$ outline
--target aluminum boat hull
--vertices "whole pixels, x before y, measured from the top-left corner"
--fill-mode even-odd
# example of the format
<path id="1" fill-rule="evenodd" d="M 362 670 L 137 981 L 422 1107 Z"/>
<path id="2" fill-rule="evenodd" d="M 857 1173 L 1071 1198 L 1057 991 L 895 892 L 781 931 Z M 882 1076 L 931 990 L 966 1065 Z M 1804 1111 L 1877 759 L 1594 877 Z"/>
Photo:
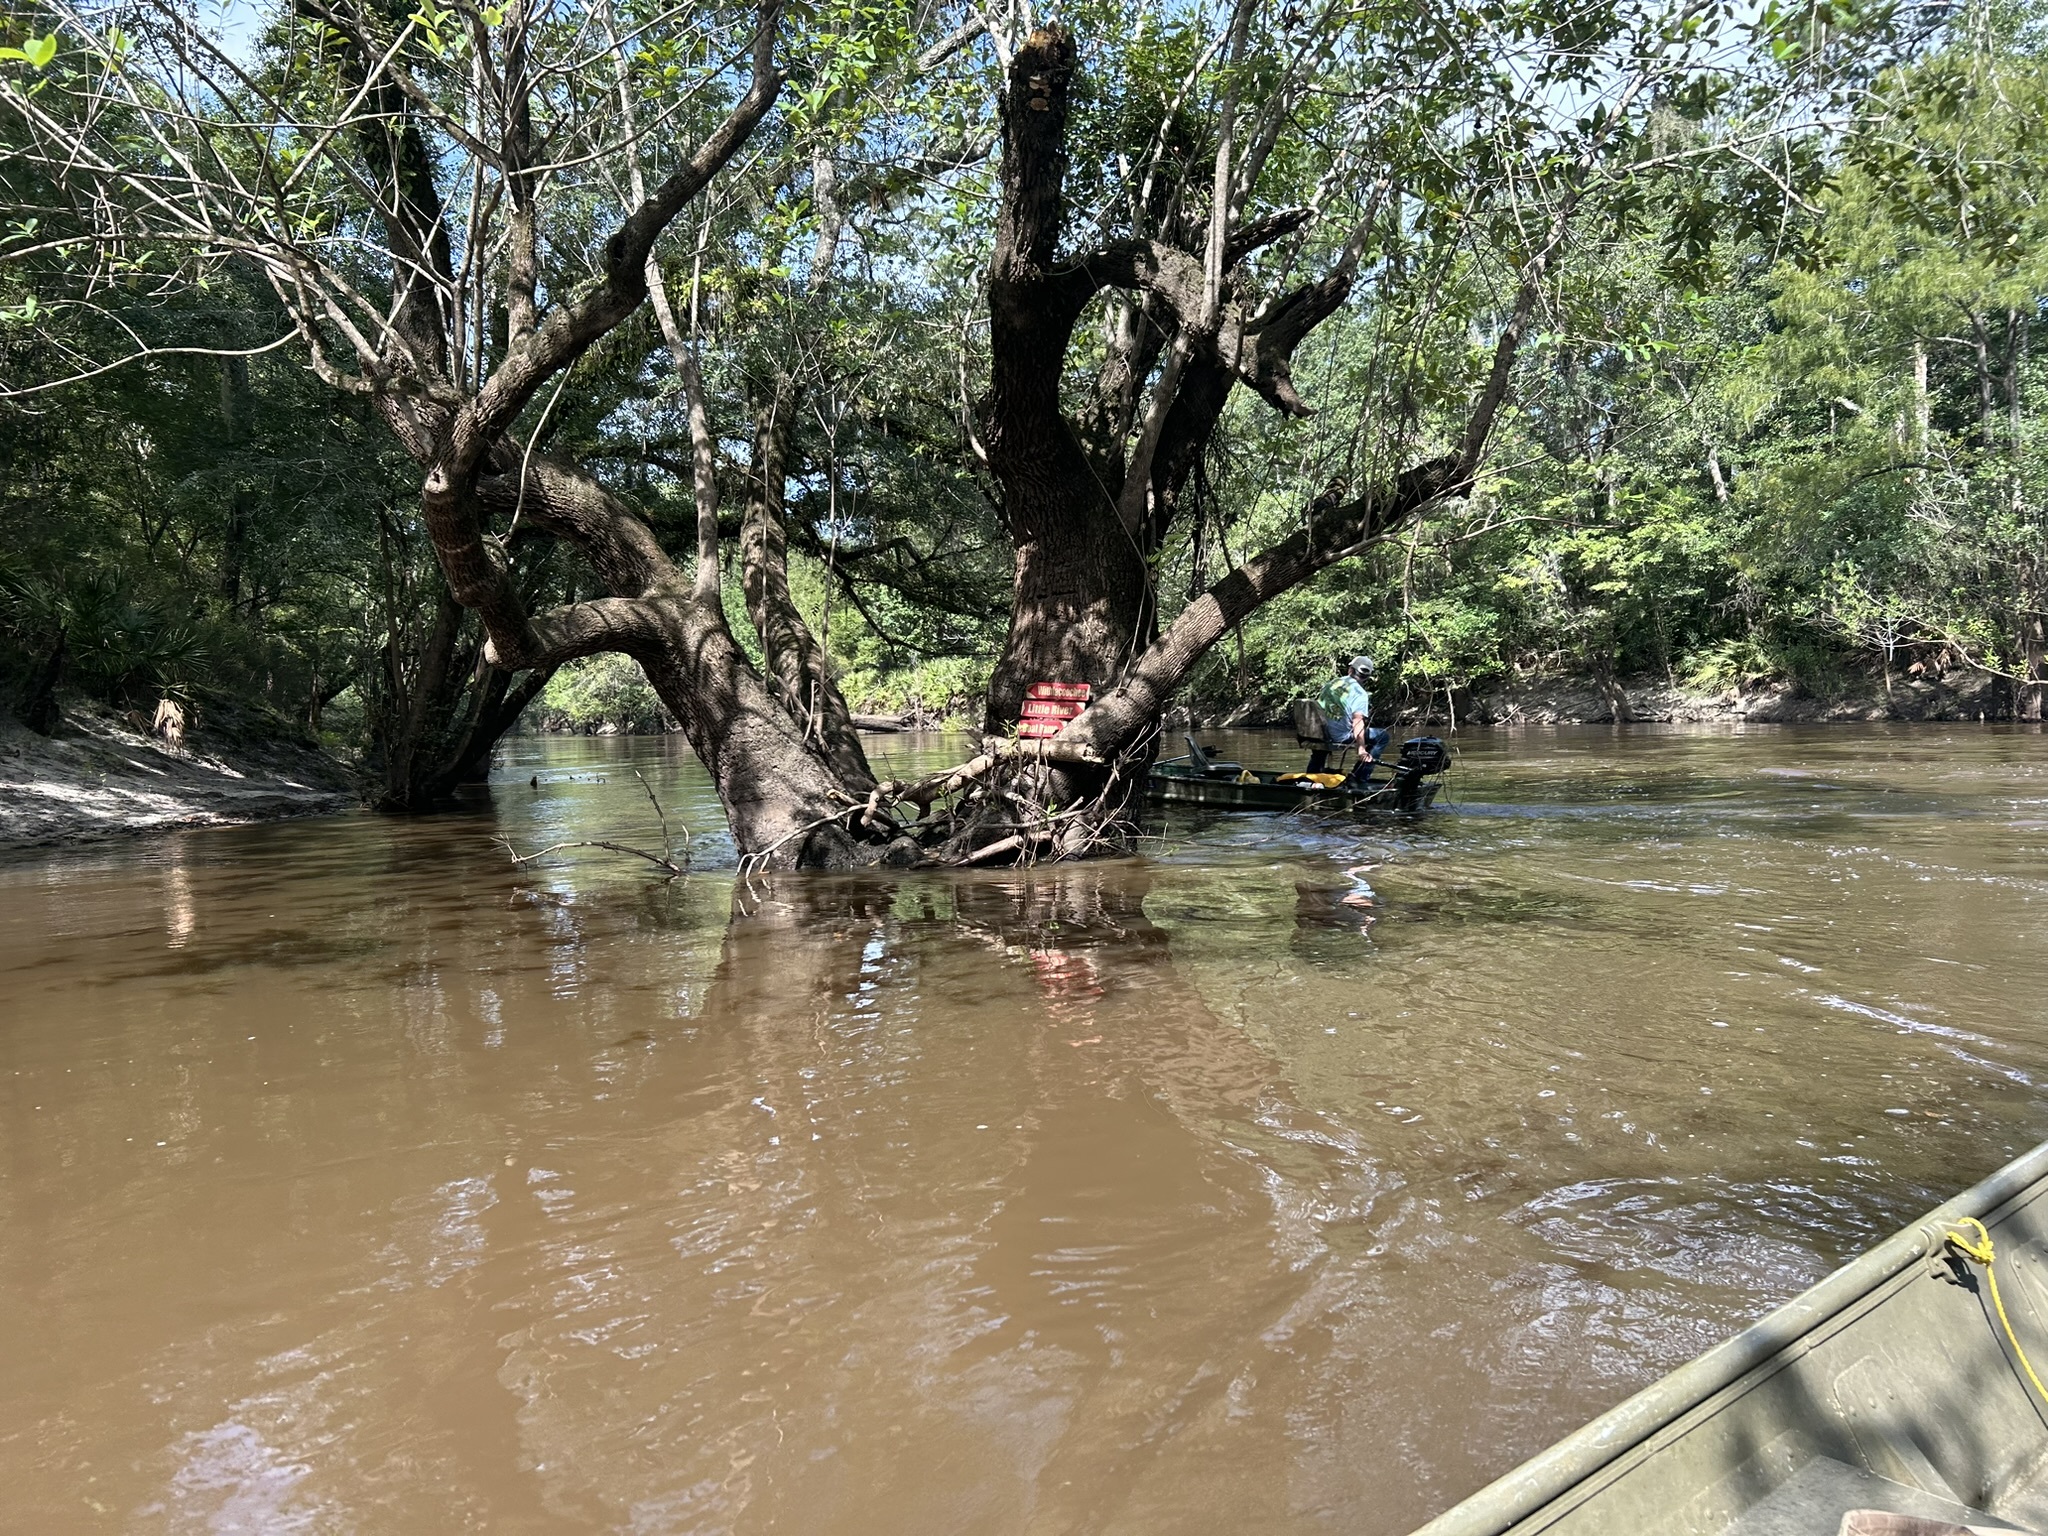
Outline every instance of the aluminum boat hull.
<path id="1" fill-rule="evenodd" d="M 1994 1309 L 1984 1267 L 1960 1255 L 1947 1237 L 1969 1217 L 1983 1221 L 1995 1245 L 1993 1261 L 2007 1313 L 2037 1371 L 2048 1371 L 2048 1142 L 1857 1259 L 1739 1335 L 1661 1380 L 1425 1525 L 1417 1536 L 1833 1536 L 1850 1509 L 1873 1509 L 1965 1526 L 2007 1526 L 2048 1533 L 2048 1405 L 2030 1388 Z"/>

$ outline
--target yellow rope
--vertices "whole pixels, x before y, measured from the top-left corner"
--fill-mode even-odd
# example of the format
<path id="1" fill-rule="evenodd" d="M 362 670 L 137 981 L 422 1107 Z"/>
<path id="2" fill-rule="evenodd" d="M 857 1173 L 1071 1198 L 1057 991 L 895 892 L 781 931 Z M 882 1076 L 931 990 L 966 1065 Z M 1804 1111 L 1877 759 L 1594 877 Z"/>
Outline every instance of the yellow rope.
<path id="1" fill-rule="evenodd" d="M 1957 1228 L 1947 1233 L 1947 1241 L 1966 1257 L 1983 1266 L 1996 1313 L 2019 1364 L 2044 1403 L 2048 1403 L 2048 1389 L 2035 1371 L 2018 1339 L 2004 1307 L 1994 1266 L 1995 1249 L 1992 1237 L 1982 1221 L 1975 1218 L 1963 1218 Z M 1974 1228 L 1979 1240 L 1972 1243 L 1960 1228 Z"/>

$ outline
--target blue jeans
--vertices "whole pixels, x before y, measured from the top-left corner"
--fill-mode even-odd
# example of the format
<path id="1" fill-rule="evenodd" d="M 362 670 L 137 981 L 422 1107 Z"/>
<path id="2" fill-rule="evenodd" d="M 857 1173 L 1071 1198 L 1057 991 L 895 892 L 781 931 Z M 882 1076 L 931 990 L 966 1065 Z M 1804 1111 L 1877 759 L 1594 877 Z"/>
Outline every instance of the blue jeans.
<path id="1" fill-rule="evenodd" d="M 1368 727 L 1366 748 L 1368 757 L 1378 758 L 1383 754 L 1390 740 L 1390 728 L 1378 728 Z M 1331 745 L 1348 745 L 1352 743 L 1352 735 L 1348 722 L 1327 722 Z"/>
<path id="2" fill-rule="evenodd" d="M 1362 782 L 1370 773 L 1378 756 L 1384 751 L 1391 733 L 1385 728 L 1368 728 L 1367 752 L 1359 757 L 1346 777 Z M 1351 734 L 1347 722 L 1326 722 L 1331 747 L 1351 745 Z M 1329 747 L 1311 750 L 1307 771 L 1313 773 L 1322 773 L 1328 769 Z"/>

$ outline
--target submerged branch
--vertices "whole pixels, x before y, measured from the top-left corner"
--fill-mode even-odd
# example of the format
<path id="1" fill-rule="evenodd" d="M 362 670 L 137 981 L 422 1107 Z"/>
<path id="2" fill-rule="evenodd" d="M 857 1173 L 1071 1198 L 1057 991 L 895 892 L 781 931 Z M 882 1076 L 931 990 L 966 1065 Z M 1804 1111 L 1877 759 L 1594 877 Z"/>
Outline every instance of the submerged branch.
<path id="1" fill-rule="evenodd" d="M 663 870 L 670 880 L 689 874 L 686 854 L 684 863 L 679 865 L 670 859 L 639 848 L 607 840 L 572 840 L 549 845 L 530 854 L 520 855 L 509 839 L 498 838 L 493 840 L 505 847 L 515 867 L 523 867 L 557 851 L 578 848 L 598 848 L 643 859 Z"/>
<path id="2" fill-rule="evenodd" d="M 505 848 L 516 869 L 533 863 L 554 852 L 577 848 L 596 848 L 632 856 L 647 861 L 663 871 L 668 879 L 673 880 L 689 873 L 693 839 L 686 823 L 678 822 L 683 834 L 683 851 L 678 858 L 665 810 L 652 787 L 638 769 L 634 769 L 634 775 L 646 793 L 660 824 L 663 852 L 659 855 L 638 847 L 604 839 L 568 840 L 549 845 L 530 854 L 520 855 L 508 837 L 493 839 Z"/>

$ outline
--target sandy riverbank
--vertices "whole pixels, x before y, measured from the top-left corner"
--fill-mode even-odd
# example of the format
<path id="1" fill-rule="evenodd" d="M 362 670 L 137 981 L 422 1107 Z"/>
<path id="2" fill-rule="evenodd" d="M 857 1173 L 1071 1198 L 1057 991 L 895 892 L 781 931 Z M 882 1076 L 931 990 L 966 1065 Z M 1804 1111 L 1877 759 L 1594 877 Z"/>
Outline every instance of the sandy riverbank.
<path id="1" fill-rule="evenodd" d="M 57 735 L 45 739 L 8 716 L 0 716 L 0 849 L 56 846 L 169 827 L 219 825 L 337 812 L 357 803 L 345 765 L 312 747 L 219 728 L 204 713 L 182 749 L 173 751 L 108 711 L 79 704 L 66 710 Z"/>

